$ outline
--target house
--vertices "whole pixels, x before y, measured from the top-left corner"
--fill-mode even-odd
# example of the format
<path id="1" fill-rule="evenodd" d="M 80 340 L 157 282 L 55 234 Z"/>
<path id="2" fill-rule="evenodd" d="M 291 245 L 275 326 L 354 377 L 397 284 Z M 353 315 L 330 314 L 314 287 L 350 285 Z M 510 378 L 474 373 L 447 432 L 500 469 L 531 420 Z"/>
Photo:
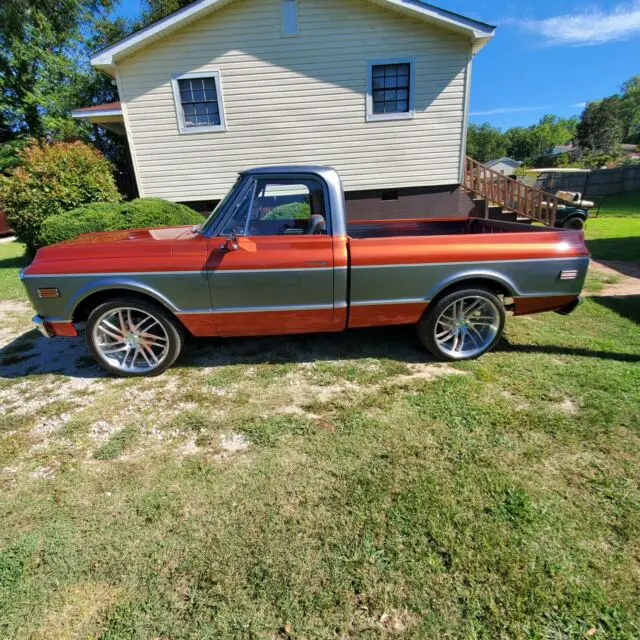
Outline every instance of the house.
<path id="1" fill-rule="evenodd" d="M 199 0 L 95 54 L 91 63 L 115 79 L 121 102 L 75 110 L 72 115 L 109 128 L 126 132 L 140 195 L 161 197 L 198 206 L 222 198 L 241 170 L 254 166 L 274 164 L 325 164 L 335 167 L 341 174 L 347 194 L 349 215 L 360 217 L 397 212 L 448 215 L 459 213 L 462 166 L 465 151 L 472 57 L 494 36 L 495 28 L 418 0 Z"/>
<path id="2" fill-rule="evenodd" d="M 493 160 L 486 163 L 487 168 L 491 169 L 496 172 L 501 173 L 507 176 L 513 175 L 516 171 L 523 163 L 508 157 L 504 157 L 499 159 Z"/>

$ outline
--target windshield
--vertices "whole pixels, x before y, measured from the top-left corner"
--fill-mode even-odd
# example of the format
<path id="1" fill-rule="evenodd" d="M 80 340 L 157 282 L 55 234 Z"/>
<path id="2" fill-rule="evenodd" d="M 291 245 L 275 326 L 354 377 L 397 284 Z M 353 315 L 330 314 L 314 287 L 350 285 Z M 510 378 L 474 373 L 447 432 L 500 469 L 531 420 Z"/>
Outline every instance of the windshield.
<path id="1" fill-rule="evenodd" d="M 233 198 L 237 194 L 239 185 L 243 180 L 244 176 L 240 175 L 225 197 L 220 201 L 202 226 L 200 230 L 201 233 L 206 233 L 206 231 L 212 227 L 226 208 L 226 206 Z"/>

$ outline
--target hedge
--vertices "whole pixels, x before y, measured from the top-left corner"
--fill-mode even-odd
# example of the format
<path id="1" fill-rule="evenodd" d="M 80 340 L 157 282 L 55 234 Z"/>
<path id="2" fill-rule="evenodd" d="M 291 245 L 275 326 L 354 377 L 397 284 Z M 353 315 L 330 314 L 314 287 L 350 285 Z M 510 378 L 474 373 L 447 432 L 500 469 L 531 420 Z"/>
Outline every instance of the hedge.
<path id="1" fill-rule="evenodd" d="M 19 166 L 13 171 L 0 190 L 0 200 L 18 240 L 25 243 L 32 253 L 38 246 L 38 237 L 43 221 L 48 218 L 76 208 L 90 202 L 116 202 L 121 199 L 113 177 L 112 166 L 96 149 L 82 142 L 61 142 L 40 144 L 32 142 L 18 153 Z"/>
<path id="2" fill-rule="evenodd" d="M 48 218 L 43 222 L 38 239 L 39 246 L 44 246 L 72 239 L 84 233 L 130 229 L 201 224 L 204 220 L 202 216 L 187 206 L 171 202 L 158 198 L 145 198 L 123 203 L 94 203 Z"/>
<path id="3" fill-rule="evenodd" d="M 308 203 L 300 202 L 291 202 L 293 203 L 284 204 L 274 208 L 268 214 L 264 216 L 264 220 L 275 220 L 308 219 L 311 215 L 311 208 Z"/>

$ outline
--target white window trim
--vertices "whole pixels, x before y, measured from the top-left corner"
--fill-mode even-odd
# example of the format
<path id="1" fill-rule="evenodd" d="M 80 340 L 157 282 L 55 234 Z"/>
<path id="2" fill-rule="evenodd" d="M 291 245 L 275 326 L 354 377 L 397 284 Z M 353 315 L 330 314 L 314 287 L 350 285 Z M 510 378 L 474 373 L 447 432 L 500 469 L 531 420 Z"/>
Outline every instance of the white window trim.
<path id="1" fill-rule="evenodd" d="M 367 59 L 366 96 L 366 121 L 387 121 L 415 119 L 415 88 L 416 66 L 415 58 L 409 57 L 404 57 L 400 58 Z M 372 94 L 373 88 L 373 66 L 381 65 L 400 64 L 407 64 L 407 62 L 410 66 L 409 112 L 377 114 L 373 113 L 373 98 Z"/>
<path id="2" fill-rule="evenodd" d="M 296 38 L 300 36 L 300 18 L 299 13 L 300 9 L 298 0 L 280 0 L 281 22 L 281 37 L 286 38 Z M 296 21 L 295 28 L 295 32 L 286 32 L 285 27 L 285 4 L 289 2 L 295 2 L 295 15 Z"/>
<path id="3" fill-rule="evenodd" d="M 219 71 L 212 71 L 208 72 L 196 72 L 175 76 L 171 79 L 179 130 L 180 134 L 194 134 L 218 132 L 223 132 L 227 130 L 224 108 L 224 101 L 221 80 Z M 178 81 L 184 79 L 196 79 L 200 78 L 213 78 L 215 82 L 221 125 L 192 126 L 187 126 L 185 120 L 181 99 Z"/>

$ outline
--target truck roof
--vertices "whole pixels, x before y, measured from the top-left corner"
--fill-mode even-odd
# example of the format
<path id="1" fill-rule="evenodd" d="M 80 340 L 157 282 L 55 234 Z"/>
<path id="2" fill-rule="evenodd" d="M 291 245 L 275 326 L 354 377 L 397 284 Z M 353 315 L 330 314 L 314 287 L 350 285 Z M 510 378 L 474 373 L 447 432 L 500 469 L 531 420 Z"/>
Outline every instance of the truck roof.
<path id="1" fill-rule="evenodd" d="M 251 168 L 241 172 L 241 175 L 252 174 L 277 174 L 314 173 L 319 175 L 323 175 L 329 172 L 335 175 L 335 170 L 329 166 L 317 165 L 276 165 L 274 166 L 267 166 Z"/>

